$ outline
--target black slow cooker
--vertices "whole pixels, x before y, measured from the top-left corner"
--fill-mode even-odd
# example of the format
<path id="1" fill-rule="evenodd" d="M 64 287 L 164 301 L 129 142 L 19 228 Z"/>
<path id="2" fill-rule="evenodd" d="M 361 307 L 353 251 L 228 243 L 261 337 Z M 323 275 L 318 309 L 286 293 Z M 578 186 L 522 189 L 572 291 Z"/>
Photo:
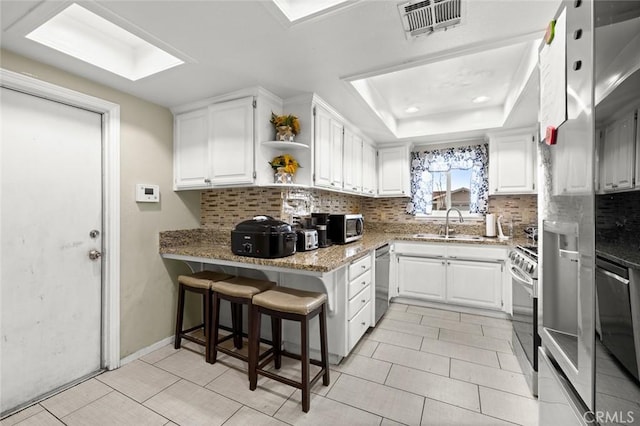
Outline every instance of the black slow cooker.
<path id="1" fill-rule="evenodd" d="M 292 229 L 290 224 L 273 218 L 269 216 L 257 216 L 252 219 L 241 222 L 231 232 L 231 242 L 233 254 L 245 256 L 264 258 L 276 258 L 288 256 L 294 254 L 296 250 L 296 234 Z"/>

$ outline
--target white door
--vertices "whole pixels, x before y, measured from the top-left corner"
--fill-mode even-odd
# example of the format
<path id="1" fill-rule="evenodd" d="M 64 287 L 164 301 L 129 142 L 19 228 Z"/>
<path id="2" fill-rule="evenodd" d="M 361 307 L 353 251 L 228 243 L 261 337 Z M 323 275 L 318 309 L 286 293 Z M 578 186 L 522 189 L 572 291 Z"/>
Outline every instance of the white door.
<path id="1" fill-rule="evenodd" d="M 101 298 L 102 292 L 101 259 L 90 260 L 89 254 L 93 250 L 101 251 L 102 242 L 102 118 L 99 114 L 3 88 L 1 93 L 2 139 L 0 150 L 0 190 L 1 290 L 0 294 L 1 320 L 0 408 L 6 413 L 68 383 L 97 371 L 101 368 Z"/>

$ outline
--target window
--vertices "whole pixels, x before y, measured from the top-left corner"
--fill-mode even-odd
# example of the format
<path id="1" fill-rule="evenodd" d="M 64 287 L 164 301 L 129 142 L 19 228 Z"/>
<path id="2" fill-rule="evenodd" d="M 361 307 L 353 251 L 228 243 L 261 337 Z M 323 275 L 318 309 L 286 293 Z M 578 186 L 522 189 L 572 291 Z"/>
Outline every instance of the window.
<path id="1" fill-rule="evenodd" d="M 416 215 L 440 215 L 450 208 L 455 207 L 465 213 L 474 214 L 484 214 L 487 210 L 488 184 L 488 144 L 474 146 L 451 148 L 419 152 L 412 152 L 411 157 L 411 200 L 407 207 L 407 212 Z"/>

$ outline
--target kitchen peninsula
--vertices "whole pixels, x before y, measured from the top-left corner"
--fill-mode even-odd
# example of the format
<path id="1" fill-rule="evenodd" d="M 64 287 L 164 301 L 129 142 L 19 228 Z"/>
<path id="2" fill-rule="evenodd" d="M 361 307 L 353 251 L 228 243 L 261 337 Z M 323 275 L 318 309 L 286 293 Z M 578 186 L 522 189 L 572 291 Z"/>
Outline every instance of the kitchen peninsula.
<path id="1" fill-rule="evenodd" d="M 290 256 L 272 259 L 238 256 L 231 251 L 229 233 L 210 229 L 202 228 L 160 232 L 160 253 L 163 258 L 184 261 L 194 271 L 205 269 L 219 269 L 229 273 L 270 279 L 282 286 L 327 293 L 328 297 L 328 309 L 329 349 L 331 362 L 336 363 L 350 352 L 369 327 L 375 325 L 375 284 L 373 280 L 375 273 L 375 250 L 387 244 L 400 241 L 420 247 L 429 247 L 438 250 L 447 245 L 452 244 L 474 248 L 480 253 L 486 245 L 504 250 L 504 259 L 497 261 L 504 262 L 510 241 L 482 238 L 475 240 L 446 240 L 425 238 L 425 234 L 411 234 L 376 232 L 366 232 L 360 241 L 344 245 L 337 245 L 306 252 L 300 252 Z M 298 350 L 297 331 L 285 323 L 283 333 L 285 344 L 292 351 Z M 319 342 L 312 339 L 310 343 L 312 351 L 319 349 Z M 317 335 L 313 329 L 318 324 L 312 324 L 311 336 Z M 398 295 L 397 290 L 390 291 L 390 295 Z M 396 287 L 392 278 L 390 287 Z M 430 243 L 445 243 L 437 246 Z M 396 275 L 393 266 L 391 275 Z"/>

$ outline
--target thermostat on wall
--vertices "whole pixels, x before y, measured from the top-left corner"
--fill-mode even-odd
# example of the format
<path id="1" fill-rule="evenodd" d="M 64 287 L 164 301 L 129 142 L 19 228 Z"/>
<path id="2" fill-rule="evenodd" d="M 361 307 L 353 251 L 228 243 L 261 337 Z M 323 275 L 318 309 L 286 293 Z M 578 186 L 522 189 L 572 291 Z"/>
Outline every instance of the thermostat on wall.
<path id="1" fill-rule="evenodd" d="M 155 185 L 137 184 L 136 187 L 136 202 L 149 202 L 158 203 L 160 195 L 159 190 L 159 186 Z"/>

